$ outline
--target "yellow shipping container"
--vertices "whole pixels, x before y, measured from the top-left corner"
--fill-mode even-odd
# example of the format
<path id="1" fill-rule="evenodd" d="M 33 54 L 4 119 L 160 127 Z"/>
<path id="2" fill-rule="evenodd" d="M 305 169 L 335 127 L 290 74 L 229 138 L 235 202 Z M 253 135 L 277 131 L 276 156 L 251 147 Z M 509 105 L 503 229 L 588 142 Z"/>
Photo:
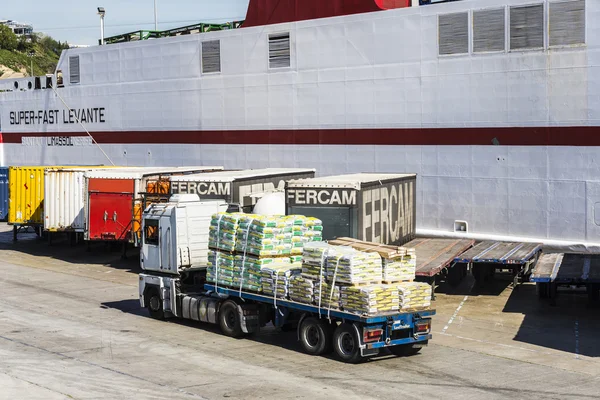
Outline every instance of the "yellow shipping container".
<path id="1" fill-rule="evenodd" d="M 47 168 L 67 168 L 69 167 L 43 166 L 23 166 L 21 167 L 9 167 L 9 212 L 8 223 L 15 225 L 43 225 L 43 221 L 44 213 L 43 209 L 44 197 L 44 173 Z"/>

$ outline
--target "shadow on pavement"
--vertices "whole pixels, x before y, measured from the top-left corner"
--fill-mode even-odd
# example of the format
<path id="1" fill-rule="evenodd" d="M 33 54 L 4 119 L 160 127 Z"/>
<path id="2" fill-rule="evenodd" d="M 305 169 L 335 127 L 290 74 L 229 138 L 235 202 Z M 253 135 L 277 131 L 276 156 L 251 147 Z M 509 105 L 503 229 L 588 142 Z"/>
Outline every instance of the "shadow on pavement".
<path id="1" fill-rule="evenodd" d="M 117 243 L 109 244 L 97 242 L 91 242 L 89 246 L 83 241 L 72 246 L 66 235 L 62 234 L 57 234 L 53 236 L 52 244 L 50 245 L 48 241 L 36 235 L 33 229 L 20 233 L 17 242 L 13 242 L 13 235 L 12 230 L 7 230 L 5 225 L 0 233 L 0 250 L 9 250 L 33 256 L 46 257 L 56 259 L 70 263 L 83 264 L 91 264 L 102 265 L 136 274 L 142 271 L 139 265 L 139 249 L 129 248 L 127 252 L 127 259 L 122 258 L 122 249 L 121 245 Z"/>
<path id="2" fill-rule="evenodd" d="M 445 281 L 441 282 L 435 292 L 439 294 L 470 296 L 498 296 L 512 284 L 512 279 L 509 275 L 497 274 L 494 280 L 480 284 L 476 281 L 472 275 L 468 274 L 458 285 L 454 286 L 451 285 Z"/>
<path id="3" fill-rule="evenodd" d="M 503 310 L 507 313 L 519 313 L 524 315 L 524 319 L 514 339 L 516 341 L 590 357 L 600 357 L 600 312 L 588 306 L 588 298 L 584 292 L 577 293 L 575 292 L 565 293 L 557 299 L 556 307 L 546 302 L 537 298 L 535 285 L 530 284 L 520 286 L 517 290 L 513 290 Z"/>
<path id="4" fill-rule="evenodd" d="M 122 312 L 135 315 L 144 316 L 148 316 L 148 312 L 140 306 L 140 303 L 138 299 L 129 299 L 125 300 L 121 300 L 112 302 L 107 302 L 101 303 L 101 308 L 106 309 L 116 309 Z"/>

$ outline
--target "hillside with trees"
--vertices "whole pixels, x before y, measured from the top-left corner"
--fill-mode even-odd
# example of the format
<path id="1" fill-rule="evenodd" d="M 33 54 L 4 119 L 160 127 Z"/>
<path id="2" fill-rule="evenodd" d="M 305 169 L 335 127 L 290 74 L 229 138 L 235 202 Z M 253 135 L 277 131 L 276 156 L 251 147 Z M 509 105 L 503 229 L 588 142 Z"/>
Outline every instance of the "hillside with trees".
<path id="1" fill-rule="evenodd" d="M 19 76 L 32 76 L 31 68 L 33 62 L 33 75 L 38 76 L 54 72 L 56 66 L 62 51 L 68 48 L 68 44 L 57 41 L 50 37 L 42 34 L 36 33 L 29 37 L 21 36 L 16 36 L 9 27 L 0 24 L 0 79 L 5 78 L 9 78 L 14 72 Z"/>

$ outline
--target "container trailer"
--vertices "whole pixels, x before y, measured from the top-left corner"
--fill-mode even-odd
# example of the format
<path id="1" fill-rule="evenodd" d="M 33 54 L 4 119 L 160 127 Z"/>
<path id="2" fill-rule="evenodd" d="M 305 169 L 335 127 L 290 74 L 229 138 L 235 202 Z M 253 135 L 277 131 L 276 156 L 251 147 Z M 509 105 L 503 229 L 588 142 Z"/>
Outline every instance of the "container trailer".
<path id="1" fill-rule="evenodd" d="M 13 226 L 13 239 L 17 241 L 17 234 L 21 227 L 34 227 L 37 233 L 41 236 L 43 229 L 44 221 L 45 171 L 50 168 L 56 169 L 69 168 L 75 168 L 72 166 L 21 166 L 17 167 L 9 167 L 9 179 L 8 224 Z"/>
<path id="2" fill-rule="evenodd" d="M 232 337 L 239 337 L 258 332 L 268 324 L 284 329 L 296 329 L 298 339 L 306 352 L 313 355 L 320 355 L 334 351 L 343 362 L 356 363 L 367 357 L 375 356 L 385 349 L 396 355 L 414 355 L 431 340 L 431 319 L 436 310 L 429 309 L 407 312 L 389 312 L 366 316 L 282 299 L 242 290 L 225 288 L 206 283 L 208 236 L 211 214 L 229 208 L 229 204 L 222 199 L 200 201 L 198 195 L 175 195 L 169 203 L 151 205 L 144 212 L 142 222 L 143 230 L 141 256 L 141 266 L 144 272 L 139 275 L 139 298 L 141 306 L 147 308 L 153 319 L 180 318 L 219 325 L 223 333 Z M 260 209 L 262 198 L 254 208 Z"/>
<path id="3" fill-rule="evenodd" d="M 222 166 L 193 166 L 189 167 L 164 167 L 130 168 L 95 170 L 85 172 L 84 191 L 84 212 L 85 216 L 84 239 L 88 241 L 113 241 L 125 243 L 133 243 L 136 247 L 139 243 L 137 234 L 141 212 L 141 197 L 148 179 L 155 179 L 160 176 L 166 176 L 223 170 Z"/>
<path id="4" fill-rule="evenodd" d="M 325 239 L 332 239 L 338 237 L 350 237 L 376 243 L 402 245 L 414 239 L 416 227 L 416 174 L 385 174 L 363 173 L 294 180 L 287 182 L 286 191 L 287 214 L 311 215 L 323 220 Z"/>
<path id="5" fill-rule="evenodd" d="M 311 178 L 315 176 L 315 169 L 309 168 L 267 168 L 251 170 L 225 171 L 209 174 L 205 174 L 181 176 L 174 176 L 170 178 L 170 194 L 196 194 L 203 199 L 222 199 L 229 203 L 237 205 L 246 211 L 251 211 L 258 200 L 264 195 L 278 191 L 283 193 L 285 188 L 285 182 L 289 180 Z"/>

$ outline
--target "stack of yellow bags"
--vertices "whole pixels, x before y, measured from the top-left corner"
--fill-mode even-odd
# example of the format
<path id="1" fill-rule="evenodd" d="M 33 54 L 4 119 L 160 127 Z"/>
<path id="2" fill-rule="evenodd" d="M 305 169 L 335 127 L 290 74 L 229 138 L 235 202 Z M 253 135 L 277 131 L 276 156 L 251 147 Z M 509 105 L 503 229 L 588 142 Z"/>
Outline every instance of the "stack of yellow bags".
<path id="1" fill-rule="evenodd" d="M 421 309 L 430 307 L 431 303 L 432 286 L 426 283 L 416 282 L 405 282 L 394 285 L 398 288 L 400 307 L 401 310 L 412 309 Z"/>
<path id="2" fill-rule="evenodd" d="M 399 302 L 400 302 L 398 289 L 393 285 L 380 285 L 358 286 L 343 286 L 341 289 L 341 304 L 344 310 L 350 312 L 358 314 L 372 314 L 399 310 Z"/>

